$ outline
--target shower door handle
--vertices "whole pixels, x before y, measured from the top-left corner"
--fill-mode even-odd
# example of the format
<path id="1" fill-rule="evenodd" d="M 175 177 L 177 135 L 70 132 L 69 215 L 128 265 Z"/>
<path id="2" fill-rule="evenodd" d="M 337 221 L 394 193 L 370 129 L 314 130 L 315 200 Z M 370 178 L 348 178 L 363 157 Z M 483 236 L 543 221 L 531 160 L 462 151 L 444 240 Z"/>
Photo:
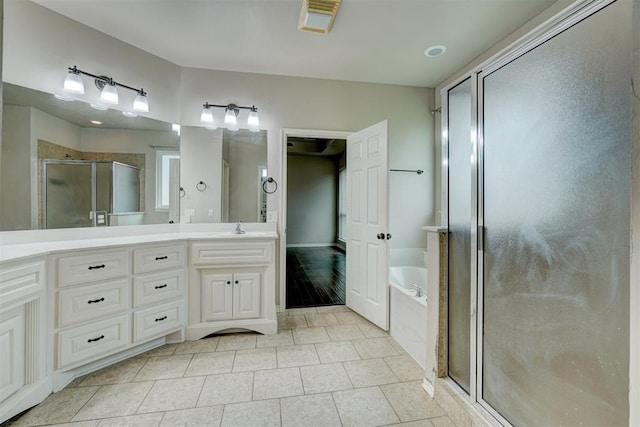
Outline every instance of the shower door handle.
<path id="1" fill-rule="evenodd" d="M 378 235 L 376 236 L 378 240 L 384 240 L 385 238 L 385 234 L 383 233 L 378 233 L 380 234 L 376 234 Z"/>

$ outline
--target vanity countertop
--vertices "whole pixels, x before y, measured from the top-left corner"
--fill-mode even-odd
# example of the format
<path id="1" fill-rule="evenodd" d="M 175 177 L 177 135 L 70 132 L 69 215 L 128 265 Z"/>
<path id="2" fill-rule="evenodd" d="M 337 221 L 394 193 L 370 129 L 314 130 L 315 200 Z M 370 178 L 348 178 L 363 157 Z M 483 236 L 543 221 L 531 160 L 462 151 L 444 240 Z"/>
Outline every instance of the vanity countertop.
<path id="1" fill-rule="evenodd" d="M 0 262 L 17 260 L 28 257 L 37 256 L 43 256 L 57 252 L 137 244 L 160 243 L 190 240 L 273 240 L 278 238 L 275 223 L 252 223 L 242 224 L 245 234 L 233 234 L 234 224 L 178 224 L 156 225 L 126 226 L 48 230 L 29 230 L 0 233 Z"/>

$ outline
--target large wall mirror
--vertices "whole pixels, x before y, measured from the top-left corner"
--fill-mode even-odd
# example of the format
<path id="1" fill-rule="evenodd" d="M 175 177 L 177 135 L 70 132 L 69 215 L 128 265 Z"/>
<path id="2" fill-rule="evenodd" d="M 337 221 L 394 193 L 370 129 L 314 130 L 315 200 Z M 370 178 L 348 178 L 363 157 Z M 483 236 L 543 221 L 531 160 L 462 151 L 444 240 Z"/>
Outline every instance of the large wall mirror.
<path id="1" fill-rule="evenodd" d="M 267 163 L 267 131 L 254 132 L 244 129 L 233 131 L 226 129 L 209 129 L 198 127 L 183 127 L 181 132 L 180 207 L 180 222 L 266 222 L 266 193 L 276 190 L 275 183 L 266 182 L 268 176 Z"/>
<path id="2" fill-rule="evenodd" d="M 266 215 L 266 195 L 261 189 L 267 174 L 266 131 L 252 132 L 241 130 L 234 132 L 225 129 L 211 130 L 195 127 L 184 127 L 182 139 L 172 124 L 142 117 L 128 117 L 116 110 L 97 110 L 82 101 L 63 101 L 49 94 L 4 82 L 2 144 L 0 154 L 0 231 L 16 230 L 144 224 L 219 222 L 264 222 Z"/>

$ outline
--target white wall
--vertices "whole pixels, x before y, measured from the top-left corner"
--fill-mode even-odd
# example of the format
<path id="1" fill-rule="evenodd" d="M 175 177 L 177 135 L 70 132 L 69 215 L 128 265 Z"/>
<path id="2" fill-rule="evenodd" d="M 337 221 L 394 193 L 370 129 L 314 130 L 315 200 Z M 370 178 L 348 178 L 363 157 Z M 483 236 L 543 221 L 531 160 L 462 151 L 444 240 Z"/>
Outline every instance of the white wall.
<path id="1" fill-rule="evenodd" d="M 31 175 L 30 160 L 31 152 L 29 143 L 31 132 L 31 107 L 7 106 L 3 110 L 2 147 L 0 186 L 0 230 L 18 230 L 31 228 Z"/>
<path id="2" fill-rule="evenodd" d="M 195 215 L 188 219 L 181 219 L 181 221 L 198 223 L 215 222 L 220 222 L 221 215 L 222 149 L 222 129 L 212 131 L 199 127 L 182 126 L 181 130 L 180 171 L 180 185 L 185 189 L 185 196 L 180 199 L 180 205 L 181 217 L 185 216 L 185 209 L 195 209 Z M 207 186 L 205 191 L 197 191 L 196 186 L 202 180 Z M 213 210 L 213 215 L 209 216 L 209 209 Z"/>
<path id="3" fill-rule="evenodd" d="M 329 157 L 289 155 L 287 169 L 287 196 L 288 200 L 286 225 L 287 229 L 287 245 L 308 245 L 335 244 L 337 237 L 337 169 L 335 160 Z"/>
<path id="4" fill-rule="evenodd" d="M 137 153 L 145 155 L 145 207 L 144 224 L 157 224 L 168 223 L 168 211 L 157 212 L 155 208 L 156 202 L 156 152 L 152 146 L 172 147 L 179 148 L 179 138 L 176 133 L 172 132 L 137 130 L 83 128 L 80 130 L 81 138 L 80 151 L 91 152 L 120 153 Z"/>

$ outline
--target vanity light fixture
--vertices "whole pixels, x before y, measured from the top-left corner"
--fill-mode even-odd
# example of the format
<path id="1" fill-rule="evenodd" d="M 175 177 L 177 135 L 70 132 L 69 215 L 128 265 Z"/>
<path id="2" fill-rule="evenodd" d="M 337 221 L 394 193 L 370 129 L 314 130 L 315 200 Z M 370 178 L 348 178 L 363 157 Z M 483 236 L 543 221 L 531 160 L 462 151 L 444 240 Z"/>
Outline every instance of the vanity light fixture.
<path id="1" fill-rule="evenodd" d="M 239 129 L 237 117 L 241 109 L 249 110 L 247 125 L 250 131 L 255 132 L 260 132 L 258 110 L 254 104 L 252 107 L 240 106 L 233 104 L 224 105 L 212 104 L 205 102 L 202 109 L 200 119 L 207 129 L 216 129 L 216 127 L 211 109 L 212 107 L 225 108 L 224 123 L 229 131 L 238 131 Z"/>
<path id="2" fill-rule="evenodd" d="M 117 105 L 119 102 L 117 87 L 120 87 L 131 90 L 137 93 L 133 103 L 133 110 L 145 113 L 149 111 L 149 106 L 146 92 L 142 88 L 138 89 L 116 81 L 109 77 L 101 75 L 96 75 L 82 70 L 74 66 L 68 68 L 68 73 L 64 81 L 64 90 L 71 93 L 78 94 L 85 94 L 84 86 L 81 75 L 85 75 L 94 79 L 96 85 L 101 92 L 100 97 L 101 101 L 108 104 Z"/>
<path id="3" fill-rule="evenodd" d="M 84 85 L 80 75 L 81 71 L 74 65 L 73 69 L 70 67 L 68 73 L 65 78 L 64 83 L 64 90 L 70 93 L 79 94 L 85 94 Z"/>

